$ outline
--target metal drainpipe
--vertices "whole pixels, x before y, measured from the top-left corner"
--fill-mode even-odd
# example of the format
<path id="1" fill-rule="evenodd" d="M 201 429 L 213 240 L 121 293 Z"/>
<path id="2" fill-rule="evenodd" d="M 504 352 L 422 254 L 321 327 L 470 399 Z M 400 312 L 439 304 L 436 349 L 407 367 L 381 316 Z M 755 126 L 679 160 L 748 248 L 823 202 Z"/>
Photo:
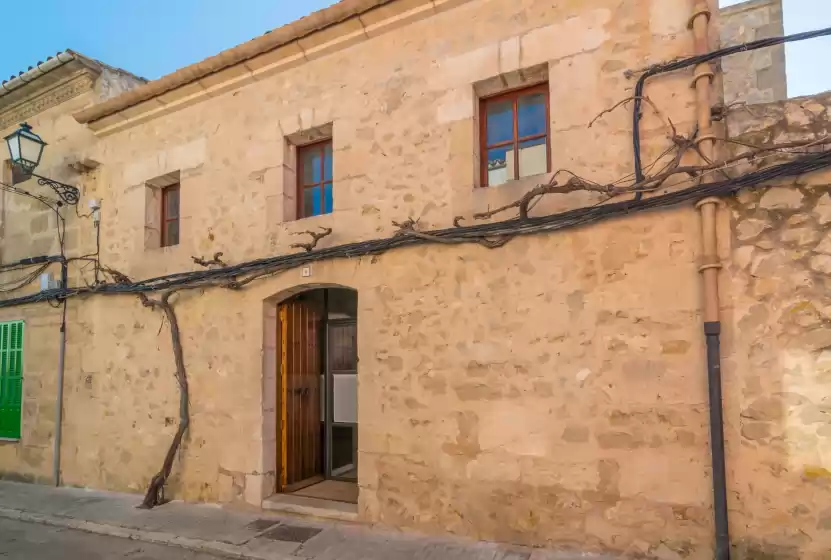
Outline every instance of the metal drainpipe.
<path id="1" fill-rule="evenodd" d="M 61 323 L 60 327 L 56 405 L 55 422 L 55 429 L 53 453 L 53 482 L 56 487 L 61 485 L 61 455 L 63 404 L 64 380 L 66 341 L 66 322 L 67 302 L 64 298 L 63 303 Z M 68 263 L 64 257 L 61 262 L 61 285 L 64 289 L 67 285 L 68 277 Z"/>
<path id="2" fill-rule="evenodd" d="M 728 560 L 730 556 L 730 542 L 728 526 L 727 494 L 720 350 L 720 334 L 721 330 L 718 282 L 719 271 L 722 267 L 718 254 L 717 213 L 721 201 L 713 196 L 699 201 L 696 206 L 701 215 L 702 257 L 700 271 L 702 278 L 704 331 L 706 340 L 712 470 L 714 503 L 715 543 L 715 560 Z M 707 63 L 696 66 L 693 84 L 696 91 L 698 125 L 700 134 L 697 140 L 699 148 L 706 159 L 715 161 L 715 135 L 712 128 L 711 91 L 714 75 L 711 65 Z M 710 52 L 709 28 L 711 12 L 706 0 L 697 0 L 690 22 L 690 27 L 694 33 L 696 54 L 706 54 Z"/>

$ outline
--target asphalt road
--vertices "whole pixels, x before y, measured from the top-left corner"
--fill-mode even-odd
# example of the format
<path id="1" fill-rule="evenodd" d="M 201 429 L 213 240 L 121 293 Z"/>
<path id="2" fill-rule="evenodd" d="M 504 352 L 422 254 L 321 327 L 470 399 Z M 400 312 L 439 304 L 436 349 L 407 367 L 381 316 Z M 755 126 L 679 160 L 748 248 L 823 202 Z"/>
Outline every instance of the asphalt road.
<path id="1" fill-rule="evenodd" d="M 103 560 L 118 559 L 141 560 L 220 560 L 220 557 L 202 553 L 197 553 L 176 547 L 148 544 L 121 538 L 97 535 L 84 532 L 4 519 L 0 519 L 0 560 Z"/>

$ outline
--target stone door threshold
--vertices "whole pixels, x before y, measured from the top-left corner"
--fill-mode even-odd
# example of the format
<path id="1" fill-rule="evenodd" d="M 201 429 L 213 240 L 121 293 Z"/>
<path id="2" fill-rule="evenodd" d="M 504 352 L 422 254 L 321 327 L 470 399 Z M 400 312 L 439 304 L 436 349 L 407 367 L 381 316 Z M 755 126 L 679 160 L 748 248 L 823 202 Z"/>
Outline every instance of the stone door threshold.
<path id="1" fill-rule="evenodd" d="M 323 519 L 353 522 L 358 522 L 358 509 L 356 504 L 284 494 L 276 494 L 262 501 L 262 508 L 269 511 Z"/>

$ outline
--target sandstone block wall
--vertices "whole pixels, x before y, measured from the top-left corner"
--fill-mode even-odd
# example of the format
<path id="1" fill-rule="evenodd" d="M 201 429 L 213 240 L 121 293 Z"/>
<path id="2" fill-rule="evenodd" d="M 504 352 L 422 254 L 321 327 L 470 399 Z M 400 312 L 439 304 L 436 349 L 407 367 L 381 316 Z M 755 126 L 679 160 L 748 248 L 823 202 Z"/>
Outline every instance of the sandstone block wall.
<path id="1" fill-rule="evenodd" d="M 724 84 L 725 103 L 744 102 L 751 104 L 776 102 L 787 98 L 787 79 L 785 45 L 779 46 L 733 55 L 722 60 L 722 65 Z M 721 10 L 719 19 L 721 46 L 726 47 L 762 39 L 784 35 L 784 22 L 782 0 L 750 0 Z"/>
<path id="2" fill-rule="evenodd" d="M 752 557 L 793 558 L 825 558 L 831 548 L 827 505 L 831 479 L 828 451 L 829 442 L 826 386 L 828 350 L 831 345 L 828 254 L 831 218 L 831 172 L 821 172 L 778 184 L 741 191 L 729 204 L 732 224 L 731 263 L 727 269 L 733 306 L 729 351 L 725 366 L 729 421 L 728 454 L 734 499 L 731 509 L 735 533 L 742 550 Z M 783 142 L 826 137 L 830 129 L 831 96 L 826 95 L 755 106 L 748 111 L 737 109 L 730 117 L 731 135 L 746 143 Z M 775 163 L 775 157 L 763 163 Z"/>
<path id="3" fill-rule="evenodd" d="M 359 508 L 362 521 L 534 545 L 568 546 L 666 558 L 711 558 L 712 524 L 706 381 L 699 299 L 697 214 L 686 206 L 553 234 L 521 238 L 494 252 L 478 246 L 421 246 L 369 258 L 315 263 L 308 278 L 292 270 L 238 292 L 216 290 L 180 294 L 177 304 L 191 384 L 192 426 L 175 466 L 171 494 L 183 499 L 256 504 L 274 489 L 276 432 L 273 309 L 278 300 L 305 287 L 340 284 L 359 291 Z M 423 228 L 451 226 L 453 218 L 513 200 L 544 177 L 488 190 L 477 188 L 477 90 L 525 68 L 543 68 L 549 79 L 553 164 L 602 182 L 631 172 L 631 114 L 620 110 L 587 127 L 596 114 L 630 94 L 623 70 L 691 53 L 687 1 L 556 3 L 539 0 L 471 0 L 247 85 L 99 139 L 92 152 L 103 163 L 84 193 L 103 199 L 102 260 L 138 279 L 195 268 L 190 258 L 222 251 L 231 263 L 290 251 L 295 232 L 325 226 L 335 230 L 323 246 L 390 235 L 393 221 L 419 217 Z M 774 395 L 789 359 L 787 340 L 824 336 L 824 323 L 792 322 L 754 308 L 761 296 L 814 302 L 820 295 L 822 226 L 812 214 L 823 197 L 806 186 L 766 202 L 740 198 L 721 212 L 722 257 L 732 262 L 722 279 L 732 529 L 744 558 L 769 552 L 819 558 L 828 547 L 822 520 L 825 474 L 819 441 L 821 424 L 800 420 L 823 405 L 819 385 L 790 372 L 788 389 Z M 72 300 L 64 450 L 65 481 L 75 485 L 140 492 L 155 472 L 175 430 L 177 399 L 169 340 L 160 318 L 129 295 Z M 294 163 L 288 140 L 312 129 L 332 130 L 335 153 L 334 213 L 299 221 L 285 220 L 294 201 Z M 145 244 L 146 181 L 179 170 L 182 196 L 182 244 L 151 250 Z M 651 80 L 647 95 L 684 133 L 690 133 L 695 110 L 688 73 Z M 44 357 L 41 374 L 27 374 L 26 428 L 49 442 L 53 364 Z M 0 456 L 3 471 L 36 476 L 48 473 L 48 448 L 34 452 L 32 435 Z M 757 258 L 760 279 L 809 270 L 817 286 L 804 293 L 785 282 L 741 281 Z M 645 162 L 665 150 L 667 130 L 649 110 L 644 119 Z M 577 194 L 548 199 L 534 210 L 541 213 L 596 203 L 597 197 Z M 755 122 L 773 140 L 807 132 L 781 130 L 782 113 L 772 108 Z M 817 231 L 813 242 L 811 233 L 786 234 L 784 224 L 798 213 Z M 778 234 L 769 249 L 756 247 L 755 226 Z M 812 105 L 781 109 L 806 127 Z M 792 433 L 776 410 L 794 401 Z M 762 256 L 787 252 L 765 267 Z M 737 264 L 752 249 L 749 269 Z M 55 344 L 45 336 L 28 344 Z"/>
<path id="4" fill-rule="evenodd" d="M 22 435 L 20 442 L 0 442 L 0 474 L 10 478 L 46 482 L 52 479 L 52 467 L 59 331 L 62 311 L 45 304 L 4 309 L 0 321 L 19 320 L 25 321 Z M 64 79 L 56 89 L 38 93 L 20 106 L 2 109 L 3 116 L 15 111 L 26 111 L 26 103 L 44 103 L 48 108 L 25 118 L 35 131 L 48 143 L 37 173 L 80 187 L 83 196 L 78 213 L 88 214 L 89 184 L 95 180 L 96 171 L 84 174 L 73 171 L 68 165 L 89 156 L 97 138 L 72 118 L 71 114 L 99 100 L 94 85 L 103 83 L 85 75 L 76 75 L 68 81 Z M 0 190 L 0 263 L 5 265 L 31 256 L 59 256 L 58 219 L 55 213 L 37 200 Z M 80 218 L 70 206 L 61 209 L 66 225 L 64 245 L 68 258 L 95 252 L 95 234 L 90 218 Z M 71 363 L 80 350 L 76 307 L 71 303 L 68 310 L 68 357 Z M 89 263 L 75 261 L 69 267 L 70 285 L 83 285 L 82 277 L 91 280 L 89 266 L 83 274 L 81 268 Z M 55 199 L 55 192 L 30 180 L 14 186 L 35 195 Z M 37 293 L 41 285 L 37 281 L 21 290 L 0 293 L 0 300 Z M 1 272 L 0 279 L 5 285 L 14 284 L 33 270 L 32 269 Z M 60 265 L 54 263 L 44 271 L 58 281 L 61 276 Z M 61 101 L 70 87 L 77 88 L 75 97 Z M 0 133 L 4 137 L 17 129 L 18 120 L 14 124 Z M 4 142 L 1 160 L 5 171 L 8 153 Z M 0 180 L 9 184 L 11 177 L 7 171 Z"/>
<path id="5" fill-rule="evenodd" d="M 706 412 L 695 270 L 695 214 L 687 209 L 656 223 L 646 217 L 572 234 L 518 240 L 499 252 L 473 247 L 413 249 L 374 258 L 316 264 L 308 280 L 295 270 L 236 294 L 220 291 L 184 295 L 178 304 L 192 386 L 193 423 L 171 491 L 185 499 L 256 502 L 272 491 L 275 471 L 274 361 L 268 359 L 270 301 L 307 283 L 355 287 L 359 301 L 359 509 L 363 521 L 529 544 L 578 544 L 590 548 L 648 550 L 709 547 Z M 102 138 L 98 146 L 104 165 L 93 192 L 105 200 L 104 261 L 137 278 L 194 268 L 190 257 L 222 251 L 231 262 L 290 251 L 294 232 L 332 226 L 328 245 L 392 234 L 391 221 L 420 217 L 420 228 L 447 227 L 454 217 L 516 198 L 544 177 L 493 189 L 478 189 L 477 87 L 523 69 L 543 67 L 550 87 L 553 168 L 567 167 L 600 180 L 617 178 L 631 169 L 631 115 L 621 110 L 586 128 L 596 114 L 628 95 L 624 70 L 690 52 L 686 3 L 654 0 L 649 9 L 603 0 L 564 6 L 541 1 L 492 0 L 467 2 L 253 84 Z M 82 349 L 73 369 L 67 416 L 67 480 L 74 484 L 135 490 L 146 485 L 175 428 L 176 401 L 167 338 L 158 334 L 158 318 L 130 297 L 80 304 Z M 293 161 L 286 140 L 310 129 L 332 127 L 335 189 L 333 214 L 287 222 L 285 208 L 294 204 Z M 150 252 L 144 247 L 145 181 L 178 170 L 181 176 L 182 244 Z M 667 76 L 650 86 L 650 98 L 682 128 L 694 118 L 689 76 Z M 660 120 L 650 113 L 644 119 L 645 159 L 664 151 L 668 139 Z M 549 200 L 535 209 L 542 213 L 597 201 L 579 194 Z"/>

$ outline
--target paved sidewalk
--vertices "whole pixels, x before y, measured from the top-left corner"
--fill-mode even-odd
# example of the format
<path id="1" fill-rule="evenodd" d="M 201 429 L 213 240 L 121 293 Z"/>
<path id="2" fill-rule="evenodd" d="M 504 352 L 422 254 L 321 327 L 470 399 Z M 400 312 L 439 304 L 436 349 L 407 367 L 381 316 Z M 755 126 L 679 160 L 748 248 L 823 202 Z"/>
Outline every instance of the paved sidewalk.
<path id="1" fill-rule="evenodd" d="M 0 518 L 84 531 L 90 533 L 131 539 L 156 545 L 175 546 L 194 551 L 241 559 L 302 560 L 553 560 L 600 559 L 600 556 L 535 550 L 456 539 L 440 539 L 373 529 L 346 523 L 331 523 L 262 513 L 254 514 L 227 510 L 217 506 L 188 504 L 173 502 L 150 511 L 137 509 L 141 496 L 65 488 L 60 488 L 0 481 Z"/>
<path id="2" fill-rule="evenodd" d="M 90 533 L 81 531 L 5 519 L 0 519 L 0 557 L 4 560 L 191 560 L 224 560 L 219 556 L 205 552 L 194 552 L 179 547 L 146 543 L 133 540 Z"/>

